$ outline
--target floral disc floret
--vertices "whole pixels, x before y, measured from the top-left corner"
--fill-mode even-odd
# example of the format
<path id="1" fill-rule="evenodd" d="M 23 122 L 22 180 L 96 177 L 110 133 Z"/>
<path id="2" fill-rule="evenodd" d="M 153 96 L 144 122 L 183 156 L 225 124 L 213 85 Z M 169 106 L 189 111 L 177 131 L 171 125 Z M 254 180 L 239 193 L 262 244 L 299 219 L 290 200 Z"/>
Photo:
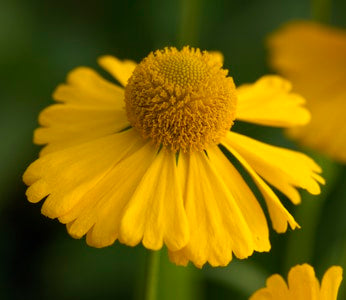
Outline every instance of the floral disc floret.
<path id="1" fill-rule="evenodd" d="M 228 71 L 222 68 L 222 63 L 215 55 L 198 49 L 185 47 L 180 51 L 172 47 L 150 53 L 136 68 L 131 76 L 125 89 L 125 99 L 127 115 L 131 125 L 137 129 L 145 139 L 151 139 L 154 144 L 161 145 L 170 150 L 187 152 L 204 150 L 210 145 L 218 144 L 232 125 L 235 118 L 236 100 L 235 86 L 232 77 L 227 77 Z"/>

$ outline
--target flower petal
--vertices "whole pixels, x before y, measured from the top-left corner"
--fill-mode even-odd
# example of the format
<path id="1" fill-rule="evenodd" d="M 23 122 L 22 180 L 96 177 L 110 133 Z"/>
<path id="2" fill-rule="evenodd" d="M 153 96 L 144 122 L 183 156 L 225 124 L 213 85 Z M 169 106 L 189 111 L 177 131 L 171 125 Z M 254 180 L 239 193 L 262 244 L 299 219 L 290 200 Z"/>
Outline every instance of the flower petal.
<path id="1" fill-rule="evenodd" d="M 342 268 L 338 266 L 331 266 L 326 272 L 323 277 L 321 285 L 320 296 L 321 294 L 320 299 L 323 300 L 337 300 L 337 298 L 338 290 L 342 280 Z"/>
<path id="2" fill-rule="evenodd" d="M 221 52 L 217 51 L 209 51 L 209 54 L 213 56 L 215 61 L 215 62 L 220 63 L 221 63 L 222 66 L 224 63 L 224 56 Z"/>
<path id="3" fill-rule="evenodd" d="M 249 299 L 250 300 L 291 300 L 291 298 L 289 298 L 289 293 L 288 288 L 284 280 L 280 275 L 276 274 L 274 274 L 267 279 L 266 283 L 266 287 L 259 290 L 254 293 Z"/>
<path id="4" fill-rule="evenodd" d="M 255 242 L 251 226 L 247 225 L 246 217 L 238 206 L 237 202 L 224 182 L 213 166 L 213 160 L 209 160 L 204 153 L 198 153 L 182 154 L 179 155 L 178 167 L 183 164 L 183 170 L 187 170 L 186 198 L 185 207 L 190 226 L 190 239 L 187 245 L 182 250 L 169 252 L 170 259 L 175 263 L 181 265 L 186 265 L 190 260 L 198 267 L 202 267 L 207 261 L 213 266 L 227 265 L 232 258 L 232 251 L 238 258 L 245 258 L 252 254 L 255 248 L 260 244 L 259 248 L 265 248 L 269 246 L 264 242 Z M 223 155 L 221 152 L 215 155 Z"/>
<path id="5" fill-rule="evenodd" d="M 80 67 L 70 72 L 67 78 L 67 84 L 59 85 L 53 95 L 54 99 L 64 103 L 50 106 L 41 112 L 39 118 L 39 122 L 42 127 L 36 130 L 34 136 L 34 142 L 38 144 L 49 144 L 39 153 L 42 155 L 76 145 L 107 135 L 117 132 L 129 126 L 124 108 L 124 93 L 123 89 L 107 81 L 91 69 L 84 67 Z"/>
<path id="6" fill-rule="evenodd" d="M 243 85 L 237 88 L 238 103 L 237 106 L 237 119 L 248 122 L 264 125 L 280 127 L 289 127 L 306 124 L 310 119 L 310 113 L 303 106 L 305 103 L 305 99 L 299 95 L 291 92 L 292 88 L 290 82 L 278 76 L 270 75 L 272 76 L 264 76 L 258 80 L 253 84 L 249 84 Z"/>
<path id="7" fill-rule="evenodd" d="M 176 161 L 175 154 L 165 150 L 161 150 L 143 177 L 131 199 L 126 207 L 122 218 L 120 232 L 120 240 L 124 243 L 133 246 L 143 239 L 143 245 L 147 248 L 157 250 L 163 246 L 163 242 L 171 250 L 178 250 L 185 246 L 189 238 L 189 227 L 184 206 L 182 194 L 178 180 Z"/>
<path id="8" fill-rule="evenodd" d="M 315 172 L 321 172 L 321 168 L 309 157 L 302 153 L 269 145 L 255 140 L 251 138 L 230 131 L 227 135 L 227 139 L 232 146 L 237 150 L 259 175 L 282 192 L 295 204 L 300 203 L 301 199 L 299 194 L 295 188 L 298 187 L 305 189 L 312 194 L 320 194 L 320 188 L 318 182 L 324 183 L 324 180 Z"/>
<path id="9" fill-rule="evenodd" d="M 156 154 L 157 149 L 148 143 L 144 144 L 138 144 L 134 151 L 125 157 L 117 164 L 96 184 L 91 188 L 69 212 L 58 219 L 62 222 L 67 223 L 68 232 L 75 238 L 79 238 L 87 233 L 87 242 L 90 246 L 99 247 L 104 247 L 113 244 L 118 237 L 120 224 L 124 208 L 131 198 L 142 178 L 151 164 Z"/>
<path id="10" fill-rule="evenodd" d="M 40 158 L 30 165 L 23 176 L 23 180 L 27 185 L 31 185 L 27 191 L 27 197 L 30 202 L 37 202 L 49 194 L 42 207 L 42 213 L 51 218 L 55 218 L 67 213 L 80 199 L 90 189 L 119 161 L 134 150 L 138 144 L 143 143 L 135 130 L 129 130 L 121 133 L 108 136 L 83 144 L 48 154 Z"/>
<path id="11" fill-rule="evenodd" d="M 76 106 L 99 108 L 101 107 L 111 109 L 123 110 L 124 104 L 124 92 L 122 88 L 102 78 L 98 73 L 91 69 L 86 67 L 80 67 L 71 71 L 68 75 L 67 80 L 67 84 L 62 84 L 58 86 L 53 95 L 53 97 L 56 101 L 60 101 L 66 103 L 70 103 Z"/>
<path id="12" fill-rule="evenodd" d="M 302 265 L 298 265 L 292 268 L 289 272 L 288 276 L 288 280 L 289 294 L 291 299 L 303 300 L 310 299 L 319 299 L 319 283 L 315 275 L 314 269 L 308 264 L 304 264 Z"/>
<path id="13" fill-rule="evenodd" d="M 99 58 L 98 63 L 106 70 L 116 79 L 124 86 L 126 86 L 128 80 L 131 76 L 137 64 L 133 61 L 129 60 L 125 60 L 121 61 L 115 57 L 107 55 L 108 56 L 103 56 Z"/>
<path id="14" fill-rule="evenodd" d="M 124 110 L 118 110 L 99 108 L 93 108 L 69 105 L 70 104 L 59 104 L 50 106 L 41 112 L 39 119 L 40 125 L 45 126 L 35 130 L 34 137 L 35 144 L 49 144 L 41 151 L 41 155 L 54 151 L 59 150 L 108 135 L 115 133 L 129 126 Z"/>
<path id="15" fill-rule="evenodd" d="M 251 176 L 263 195 L 267 205 L 269 213 L 271 219 L 273 224 L 273 228 L 278 232 L 285 232 L 287 229 L 287 223 L 289 223 L 291 228 L 294 229 L 299 226 L 294 219 L 284 207 L 278 198 L 272 190 L 257 174 L 251 166 L 233 146 L 232 140 L 227 134 L 227 137 L 223 139 L 222 143 L 237 159 L 244 167 Z"/>
<path id="16" fill-rule="evenodd" d="M 337 294 L 340 283 L 342 279 L 342 268 L 338 266 L 334 266 L 328 269 L 323 278 L 321 288 L 317 279 L 313 268 L 307 264 L 303 264 L 291 268 L 288 275 L 288 287 L 280 275 L 275 274 L 268 278 L 265 288 L 260 289 L 251 296 L 249 300 L 293 300 L 291 299 L 300 300 L 337 300 Z"/>
<path id="17" fill-rule="evenodd" d="M 210 147 L 207 152 L 211 163 L 216 173 L 220 175 L 220 177 L 234 198 L 236 206 L 240 209 L 241 213 L 249 228 L 252 235 L 252 239 L 254 244 L 254 250 L 261 252 L 270 250 L 269 235 L 267 222 L 264 213 L 256 198 L 247 184 L 236 169 L 225 156 L 218 147 Z"/>

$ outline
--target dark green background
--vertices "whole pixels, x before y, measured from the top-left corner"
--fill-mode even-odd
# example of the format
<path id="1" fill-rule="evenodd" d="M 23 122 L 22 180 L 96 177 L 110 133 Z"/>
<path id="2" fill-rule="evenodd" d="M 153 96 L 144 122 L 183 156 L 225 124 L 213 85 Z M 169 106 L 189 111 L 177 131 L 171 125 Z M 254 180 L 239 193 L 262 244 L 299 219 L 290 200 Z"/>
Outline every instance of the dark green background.
<path id="1" fill-rule="evenodd" d="M 41 109 L 52 103 L 51 94 L 57 84 L 63 82 L 68 71 L 77 66 L 84 65 L 98 68 L 95 61 L 99 55 L 108 54 L 139 61 L 151 51 L 166 46 L 180 46 L 187 44 L 209 50 L 219 50 L 225 55 L 225 64 L 237 84 L 253 81 L 268 72 L 265 42 L 266 35 L 288 20 L 311 18 L 310 1 L 290 0 L 200 1 L 196 0 L 184 1 L 143 0 L 123 1 L 46 1 L 0 0 L 0 140 L 0 299 L 141 299 L 143 288 L 142 284 L 146 252 L 142 247 L 130 248 L 117 244 L 104 249 L 94 249 L 87 246 L 83 240 L 75 240 L 68 236 L 63 225 L 40 214 L 40 204 L 34 205 L 27 202 L 21 176 L 28 164 L 37 158 L 39 147 L 32 145 L 32 132 L 37 126 L 37 116 Z M 205 268 L 201 271 L 193 267 L 186 268 L 176 267 L 169 263 L 164 252 L 160 277 L 160 299 L 245 299 L 258 288 L 264 286 L 264 280 L 270 273 L 279 272 L 286 277 L 289 266 L 300 262 L 299 249 L 288 261 L 287 246 L 288 238 L 297 232 L 281 235 L 271 232 L 272 251 L 268 254 L 256 254 L 248 260 L 242 262 L 234 261 L 226 268 Z M 315 231 L 316 239 L 311 245 L 309 262 L 315 266 L 319 278 L 331 264 L 346 264 L 345 185 L 345 168 L 317 157 L 324 164 L 331 166 L 334 177 L 325 194 L 326 198 Z M 295 147 L 291 142 L 286 141 L 280 131 L 239 124 L 236 129 L 268 142 Z M 334 1 L 331 23 L 341 27 L 346 25 L 346 1 Z M 293 212 L 294 208 L 283 198 L 284 204 Z M 338 298 L 344 299 L 345 293 Z"/>

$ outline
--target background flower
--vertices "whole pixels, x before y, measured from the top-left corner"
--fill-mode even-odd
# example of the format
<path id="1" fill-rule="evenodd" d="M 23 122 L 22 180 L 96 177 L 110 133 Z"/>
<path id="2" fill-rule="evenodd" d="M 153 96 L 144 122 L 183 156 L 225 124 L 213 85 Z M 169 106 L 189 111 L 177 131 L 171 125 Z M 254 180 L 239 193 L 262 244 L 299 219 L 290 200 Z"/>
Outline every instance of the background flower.
<path id="1" fill-rule="evenodd" d="M 307 100 L 307 105 L 312 115 L 311 122 L 305 126 L 295 128 L 289 131 L 289 135 L 298 140 L 302 144 L 322 152 L 344 163 L 346 162 L 346 125 L 344 118 L 346 111 L 346 72 L 346 30 L 307 21 L 295 21 L 287 24 L 269 37 L 268 41 L 270 57 L 270 62 L 274 69 L 287 78 L 292 81 L 294 90 L 302 94 Z"/>
<path id="2" fill-rule="evenodd" d="M 332 266 L 324 274 L 320 284 L 315 275 L 314 268 L 307 264 L 293 266 L 288 274 L 287 285 L 282 277 L 278 274 L 273 275 L 267 279 L 266 287 L 259 290 L 250 297 L 250 300 L 274 300 L 278 299 L 287 300 L 337 300 L 338 291 L 342 278 L 342 268 L 338 266 Z"/>

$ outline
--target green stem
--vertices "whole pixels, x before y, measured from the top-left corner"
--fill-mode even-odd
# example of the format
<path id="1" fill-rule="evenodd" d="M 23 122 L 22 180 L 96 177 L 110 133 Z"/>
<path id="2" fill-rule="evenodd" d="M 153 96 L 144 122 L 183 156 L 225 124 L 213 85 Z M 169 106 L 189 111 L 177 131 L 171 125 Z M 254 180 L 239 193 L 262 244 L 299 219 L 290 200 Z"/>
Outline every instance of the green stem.
<path id="1" fill-rule="evenodd" d="M 311 0 L 311 11 L 313 20 L 314 20 L 321 23 L 329 23 L 331 18 L 332 0 Z"/>
<path id="2" fill-rule="evenodd" d="M 164 249 L 163 253 L 165 254 L 160 261 L 160 274 L 159 295 L 158 299 L 173 300 L 177 300 L 175 299 L 183 300 L 202 299 L 201 288 L 200 284 L 201 280 L 201 273 L 198 269 L 191 265 L 187 266 L 178 266 L 169 261 L 167 250 L 168 249 Z"/>
<path id="3" fill-rule="evenodd" d="M 161 251 L 154 251 L 148 250 L 147 256 L 146 275 L 146 283 L 145 300 L 157 300 L 158 280 L 159 276 L 157 275 L 159 274 L 160 258 Z"/>
<path id="4" fill-rule="evenodd" d="M 181 11 L 180 20 L 179 24 L 180 24 L 177 41 L 178 41 L 178 46 L 180 47 L 188 45 L 192 46 L 196 46 L 198 42 L 198 31 L 200 19 L 201 4 L 201 0 L 180 0 L 180 7 Z"/>

